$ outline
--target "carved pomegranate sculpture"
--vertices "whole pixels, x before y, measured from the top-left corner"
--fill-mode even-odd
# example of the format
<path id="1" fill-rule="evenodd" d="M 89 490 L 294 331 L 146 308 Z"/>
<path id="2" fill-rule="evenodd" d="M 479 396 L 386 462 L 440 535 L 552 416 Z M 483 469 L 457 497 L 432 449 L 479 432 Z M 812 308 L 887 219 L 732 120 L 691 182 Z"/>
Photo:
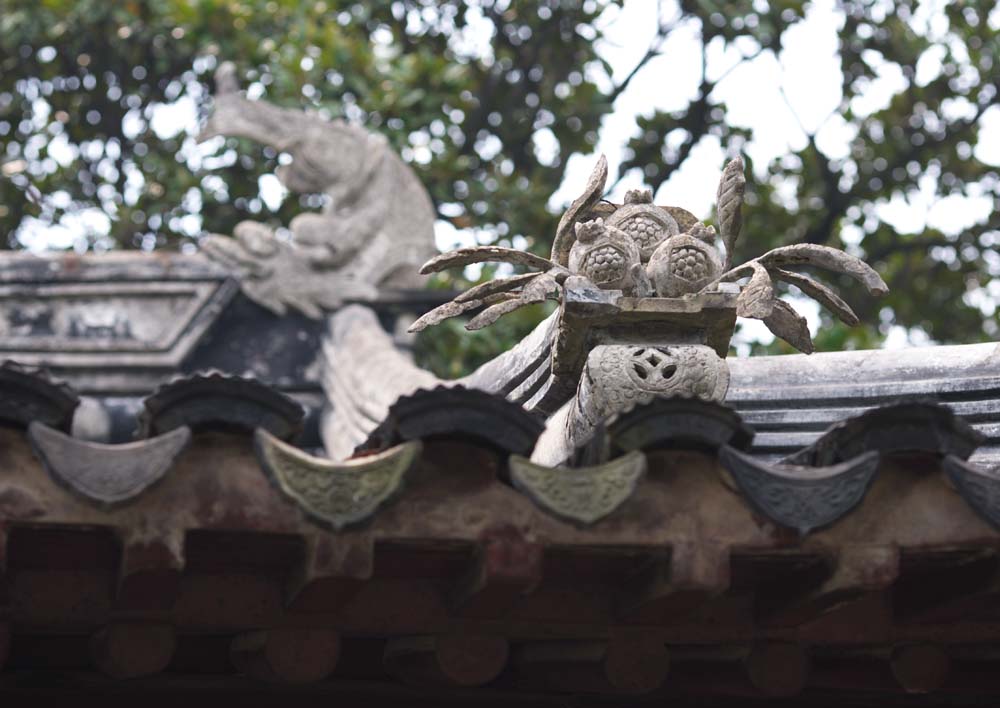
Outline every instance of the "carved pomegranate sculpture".
<path id="1" fill-rule="evenodd" d="M 640 251 L 631 237 L 617 228 L 606 226 L 602 218 L 575 225 L 576 240 L 570 252 L 568 262 L 570 271 L 584 275 L 601 289 L 630 290 L 634 288 L 633 266 L 640 263 Z"/>
<path id="2" fill-rule="evenodd" d="M 632 237 L 640 251 L 641 258 L 644 263 L 648 262 L 655 250 L 665 239 L 678 234 L 679 228 L 675 219 L 666 211 L 652 204 L 652 192 L 648 190 L 630 190 L 625 197 L 625 204 L 614 212 L 607 224 L 620 229 Z"/>
<path id="3" fill-rule="evenodd" d="M 715 231 L 700 224 L 695 224 L 689 232 L 668 238 L 654 252 L 647 267 L 647 273 L 658 295 L 662 297 L 678 297 L 685 294 L 697 292 L 710 283 L 721 274 L 722 263 L 714 244 Z"/>

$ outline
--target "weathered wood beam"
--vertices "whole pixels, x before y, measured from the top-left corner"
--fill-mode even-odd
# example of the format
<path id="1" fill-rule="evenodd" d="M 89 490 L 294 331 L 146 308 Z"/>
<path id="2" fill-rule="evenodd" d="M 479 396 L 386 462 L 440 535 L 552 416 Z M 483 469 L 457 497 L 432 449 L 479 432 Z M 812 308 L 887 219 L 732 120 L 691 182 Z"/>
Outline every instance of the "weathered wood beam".
<path id="1" fill-rule="evenodd" d="M 233 639 L 230 650 L 231 661 L 241 672 L 259 680 L 298 684 L 315 682 L 324 679 L 333 671 L 339 658 L 340 642 L 338 634 L 334 630 L 321 629 L 275 628 L 241 634 Z"/>
<path id="2" fill-rule="evenodd" d="M 7 570 L 8 550 L 8 540 L 9 536 L 8 523 L 0 521 L 0 607 L 6 606 L 9 602 L 9 591 L 8 587 L 9 579 Z"/>
<path id="3" fill-rule="evenodd" d="M 834 565 L 831 555 L 793 548 L 786 550 L 751 551 L 733 555 L 731 564 L 733 576 L 732 593 L 737 596 L 748 594 L 752 595 L 753 617 L 757 622 L 766 622 L 773 615 L 778 614 L 795 605 L 801 597 L 813 592 L 832 576 Z"/>
<path id="4" fill-rule="evenodd" d="M 790 584 L 783 593 L 779 588 L 758 600 L 758 619 L 771 626 L 798 626 L 817 619 L 824 614 L 837 610 L 848 610 L 849 606 L 868 600 L 873 595 L 884 593 L 899 576 L 899 548 L 882 546 L 846 546 L 840 550 L 833 562 L 832 572 L 826 577 L 799 587 Z"/>
<path id="5" fill-rule="evenodd" d="M 669 653 L 662 640 L 656 637 L 637 635 L 625 637 L 613 637 L 608 644 L 603 664 L 605 676 L 613 687 L 623 692 L 631 694 L 641 694 L 648 693 L 660 687 L 666 679 L 669 671 Z"/>
<path id="6" fill-rule="evenodd" d="M 374 564 L 374 545 L 369 535 L 331 537 L 327 535 L 314 534 L 307 537 L 303 559 L 293 570 L 285 588 L 286 610 L 290 613 L 328 613 L 335 612 L 356 595 L 366 579 L 371 577 Z"/>
<path id="7" fill-rule="evenodd" d="M 609 641 L 533 642 L 520 648 L 515 657 L 513 664 L 517 684 L 525 688 L 575 693 L 630 694 L 644 694 L 654 691 L 665 682 L 669 669 L 669 654 L 663 642 L 655 637 L 637 635 L 633 636 L 612 637 Z"/>
<path id="8" fill-rule="evenodd" d="M 896 620 L 908 623 L 946 623 L 971 614 L 978 606 L 994 603 L 1000 595 L 1000 553 L 990 548 L 968 548 L 935 552 L 917 552 L 904 554 L 901 561 L 901 577 L 893 588 L 892 603 Z"/>
<path id="9" fill-rule="evenodd" d="M 722 594 L 730 585 L 730 563 L 727 549 L 709 544 L 695 543 L 673 544 L 669 553 L 652 559 L 648 565 L 635 576 L 624 582 L 616 597 L 617 614 L 625 621 L 663 623 L 681 617 L 695 610 L 711 598 Z"/>
<path id="10" fill-rule="evenodd" d="M 501 616 L 515 605 L 521 597 L 531 592 L 541 582 L 543 569 L 543 550 L 542 545 L 526 540 L 517 528 L 509 525 L 490 529 L 482 534 L 475 557 L 467 570 L 454 586 L 451 593 L 451 605 L 454 612 L 464 617 L 492 618 Z"/>
<path id="11" fill-rule="evenodd" d="M 172 625 L 157 623 L 115 622 L 104 627 L 93 634 L 90 641 L 90 653 L 93 664 L 102 672 L 115 679 L 123 679 L 154 675 L 164 670 L 170 662 L 176 647 L 176 635 Z"/>
<path id="12" fill-rule="evenodd" d="M 6 662 L 9 655 L 10 641 L 10 630 L 9 623 L 5 621 L 0 621 L 0 670 L 2 670 Z"/>
<path id="13" fill-rule="evenodd" d="M 948 678 L 951 670 L 951 659 L 941 647 L 927 644 L 914 644 L 897 647 L 893 650 L 890 660 L 892 674 L 901 687 L 908 693 L 929 693 L 941 688 Z"/>
<path id="14" fill-rule="evenodd" d="M 95 527 L 46 526 L 33 524 L 12 525 L 8 528 L 7 559 L 7 579 L 10 607 L 16 623 L 37 626 L 70 626 L 92 628 L 104 623 L 112 607 L 112 593 L 118 566 L 119 550 L 111 529 Z"/>
<path id="15" fill-rule="evenodd" d="M 127 531 L 121 534 L 122 552 L 119 564 L 115 605 L 116 609 L 131 611 L 154 610 L 166 610 L 171 608 L 179 595 L 180 579 L 184 566 L 184 530 L 178 529 L 162 533 L 158 538 L 150 539 L 141 537 Z"/>
<path id="16" fill-rule="evenodd" d="M 920 694 L 942 691 L 953 693 L 995 693 L 1000 685 L 989 656 L 992 645 L 957 647 L 915 642 L 886 646 L 861 646 L 833 651 L 826 650 L 817 660 L 809 680 L 810 687 L 823 690 L 846 691 L 880 696 L 893 705 L 902 700 L 900 696 L 905 693 Z"/>
<path id="17" fill-rule="evenodd" d="M 495 679 L 503 670 L 507 663 L 509 648 L 507 640 L 502 637 L 479 635 L 454 634 L 437 636 L 421 636 L 390 640 L 386 645 L 383 660 L 384 667 L 388 673 L 407 683 L 420 686 L 431 685 L 481 686 Z"/>
<path id="18" fill-rule="evenodd" d="M 810 667 L 808 656 L 802 647 L 797 644 L 788 642 L 769 642 L 758 643 L 751 649 L 744 662 L 747 675 L 751 683 L 765 695 L 775 697 L 794 696 L 801 692 L 807 683 Z"/>

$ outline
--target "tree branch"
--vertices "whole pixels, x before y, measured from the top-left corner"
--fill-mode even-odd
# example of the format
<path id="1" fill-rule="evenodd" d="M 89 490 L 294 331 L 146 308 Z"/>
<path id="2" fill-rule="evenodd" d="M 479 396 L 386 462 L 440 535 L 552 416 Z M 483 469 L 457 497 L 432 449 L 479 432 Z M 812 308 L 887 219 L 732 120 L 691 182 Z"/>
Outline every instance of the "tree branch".
<path id="1" fill-rule="evenodd" d="M 683 15 L 676 16 L 668 22 L 664 22 L 661 18 L 663 4 L 658 3 L 658 27 L 657 32 L 643 56 L 639 61 L 623 79 L 620 83 L 613 88 L 608 97 L 610 102 L 614 102 L 628 87 L 632 81 L 651 60 L 661 54 L 663 46 L 669 36 L 678 25 Z"/>
<path id="2" fill-rule="evenodd" d="M 754 52 L 744 55 L 731 66 L 724 71 L 721 75 L 714 80 L 713 85 L 717 85 L 730 75 L 733 71 L 741 66 L 745 62 L 754 60 L 758 57 L 765 51 L 766 47 L 760 45 Z"/>

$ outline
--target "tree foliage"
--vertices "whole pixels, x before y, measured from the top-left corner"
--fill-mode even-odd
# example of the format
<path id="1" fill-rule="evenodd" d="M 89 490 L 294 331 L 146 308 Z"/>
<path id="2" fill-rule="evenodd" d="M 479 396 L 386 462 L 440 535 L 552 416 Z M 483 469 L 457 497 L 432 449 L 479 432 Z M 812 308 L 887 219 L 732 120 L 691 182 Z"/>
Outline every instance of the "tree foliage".
<path id="1" fill-rule="evenodd" d="M 569 155 L 593 152 L 604 115 L 679 27 L 700 33 L 703 62 L 677 70 L 700 72 L 699 88 L 682 109 L 641 115 L 618 176 L 637 169 L 654 190 L 670 180 L 703 140 L 716 140 L 733 156 L 754 138 L 752 129 L 732 122 L 716 88 L 729 74 L 706 71 L 710 52 L 733 47 L 746 60 L 780 52 L 786 33 L 809 9 L 802 0 L 662 1 L 659 30 L 635 68 L 616 81 L 600 53 L 604 14 L 616 0 L 442 1 L 167 0 L 113 3 L 92 0 L 7 0 L 0 22 L 0 225 L 7 247 L 21 247 L 30 226 L 67 224 L 82 213 L 108 215 L 107 229 L 77 226 L 80 247 L 174 247 L 194 240 L 201 228 L 224 233 L 245 217 L 285 225 L 296 212 L 319 205 L 312 194 L 286 199 L 273 209 L 261 198 L 259 178 L 272 173 L 282 157 L 267 149 L 230 140 L 200 151 L 193 135 L 156 123 L 164 108 L 188 101 L 205 111 L 214 67 L 222 58 L 236 60 L 251 93 L 276 103 L 311 108 L 380 130 L 416 169 L 443 220 L 459 228 L 476 227 L 483 238 L 546 255 L 559 217 L 546 204 L 562 181 Z M 976 157 L 981 118 L 998 102 L 1000 39 L 986 0 L 947 3 L 943 22 L 926 23 L 915 0 L 842 0 L 839 55 L 843 97 L 837 112 L 852 137 L 844 155 L 829 156 L 810 132 L 803 148 L 766 165 L 749 165 L 746 218 L 736 263 L 782 245 L 804 242 L 845 248 L 876 266 L 893 292 L 877 305 L 845 286 L 844 295 L 865 326 L 850 329 L 826 319 L 816 340 L 817 349 L 875 345 L 891 323 L 919 329 L 938 341 L 976 341 L 997 334 L 990 287 L 999 273 L 1000 210 L 956 236 L 928 228 L 904 233 L 886 219 L 881 207 L 894 198 L 984 196 L 1000 204 L 998 169 Z M 541 315 L 529 311 L 513 316 L 503 332 L 456 339 L 443 333 L 422 347 L 437 370 L 455 373 L 524 333 Z M 857 101 L 888 68 L 901 74 L 904 82 L 884 108 L 864 112 Z M 941 66 L 928 80 L 917 71 L 930 57 Z"/>
<path id="2" fill-rule="evenodd" d="M 600 118 L 611 105 L 582 72 L 597 59 L 591 29 L 600 8 L 597 4 L 545 3 L 520 11 L 488 3 L 473 15 L 481 27 L 470 27 L 470 8 L 459 2 L 302 2 L 298 0 L 226 2 L 216 0 L 108 3 L 91 0 L 52 0 L 42 3 L 14 0 L 2 15 L 0 105 L 6 161 L 25 168 L 1 186 L 0 199 L 9 208 L 2 223 L 9 242 L 26 215 L 57 223 L 64 212 L 94 203 L 114 216 L 110 237 L 119 246 L 141 247 L 144 236 L 159 236 L 158 245 L 172 246 L 192 236 L 176 216 L 202 212 L 214 231 L 227 232 L 242 218 L 267 218 L 285 224 L 297 209 L 315 202 L 288 203 L 270 215 L 258 196 L 258 176 L 273 172 L 279 157 L 271 151 L 232 142 L 198 171 L 184 169 L 195 150 L 191 134 L 158 135 L 152 124 L 158 107 L 187 95 L 204 107 L 215 62 L 226 58 L 238 61 L 252 92 L 277 103 L 320 110 L 332 117 L 345 117 L 382 132 L 414 164 L 443 216 L 458 224 L 497 229 L 500 234 L 531 233 L 551 219 L 543 199 L 560 183 L 564 155 L 591 150 Z M 59 134 L 67 137 L 75 159 L 63 165 L 50 158 L 49 142 Z M 544 161 L 534 154 L 538 132 L 551 131 L 560 153 Z M 142 174 L 145 188 L 130 191 L 128 182 Z M 55 205 L 44 197 L 58 191 L 69 195 Z M 494 35 L 485 48 L 476 43 L 487 30 Z"/>

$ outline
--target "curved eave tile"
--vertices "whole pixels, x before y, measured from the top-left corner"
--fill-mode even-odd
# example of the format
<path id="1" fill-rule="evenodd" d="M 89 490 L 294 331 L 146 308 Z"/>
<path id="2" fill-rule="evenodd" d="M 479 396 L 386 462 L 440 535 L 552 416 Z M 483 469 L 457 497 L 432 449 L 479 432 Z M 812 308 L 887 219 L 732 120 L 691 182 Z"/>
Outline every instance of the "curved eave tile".
<path id="1" fill-rule="evenodd" d="M 256 380 L 210 372 L 181 378 L 164 385 L 144 400 L 144 410 L 140 418 L 140 428 L 142 436 L 151 437 L 184 426 L 190 427 L 194 431 L 213 429 L 235 429 L 251 432 L 259 428 L 264 428 L 280 439 L 291 440 L 301 432 L 304 411 L 301 405 L 289 397 Z"/>
<path id="2" fill-rule="evenodd" d="M 944 457 L 950 455 L 966 460 L 984 440 L 984 436 L 946 406 L 930 401 L 920 401 L 894 404 L 880 407 L 833 425 L 814 443 L 788 458 L 788 462 L 824 465 L 854 458 L 868 451 L 877 451 L 883 455 L 896 454 L 926 454 Z"/>
<path id="3" fill-rule="evenodd" d="M 57 482 L 93 503 L 104 506 L 116 505 L 132 501 L 165 476 L 177 457 L 187 446 L 191 438 L 190 428 L 181 427 L 156 437 L 135 442 L 115 445 L 95 443 L 74 438 L 37 421 L 30 424 L 28 435 L 31 443 L 46 469 Z"/>
<path id="4" fill-rule="evenodd" d="M 14 362 L 8 361 L 0 365 L 0 421 L 20 427 L 25 428 L 33 421 L 39 421 L 54 428 L 65 431 L 70 429 L 74 412 L 80 400 L 68 385 L 54 383 L 43 372 L 24 367 Z"/>
<path id="5" fill-rule="evenodd" d="M 983 470 L 953 455 L 945 458 L 943 464 L 945 472 L 957 491 L 969 505 L 985 520 L 996 528 L 1000 530 L 1000 473 L 997 469 Z"/>
<path id="6" fill-rule="evenodd" d="M 695 398 L 670 397 L 654 399 L 651 403 L 639 405 L 617 417 L 608 427 L 608 435 L 613 449 L 625 451 L 670 447 L 695 448 L 714 452 L 724 445 L 743 450 L 749 449 L 754 433 L 733 409 L 726 406 Z"/>
<path id="7" fill-rule="evenodd" d="M 312 519 L 336 530 L 365 521 L 375 514 L 378 508 L 396 496 L 402 488 L 406 474 L 419 458 L 422 446 L 419 441 L 408 442 L 379 453 L 342 462 L 336 462 L 310 455 L 282 441 L 264 429 L 258 429 L 255 434 L 255 445 L 259 461 L 271 479 L 284 495 L 296 504 Z"/>
<path id="8" fill-rule="evenodd" d="M 846 515 L 860 502 L 874 478 L 879 462 L 879 454 L 875 452 L 866 453 L 840 464 L 824 467 L 813 467 L 793 465 L 770 465 L 728 446 L 719 449 L 720 460 L 732 478 L 741 493 L 754 509 L 779 525 L 796 529 L 803 535 L 814 529 L 830 525 Z"/>
<path id="9" fill-rule="evenodd" d="M 578 524 L 587 525 L 593 524 L 613 513 L 633 495 L 647 468 L 646 457 L 641 451 L 634 451 L 626 455 L 597 466 L 575 468 L 542 466 L 520 456 L 512 456 L 509 461 L 510 475 L 513 484 L 541 508 L 561 518 Z"/>
<path id="10" fill-rule="evenodd" d="M 379 448 L 405 441 L 435 437 L 468 438 L 484 443 L 505 453 L 526 456 L 530 453 L 543 429 L 542 423 L 525 411 L 520 405 L 510 402 L 506 398 L 480 390 L 454 386 L 420 390 L 410 395 L 399 398 L 390 408 L 386 418 L 372 433 L 362 448 Z"/>

